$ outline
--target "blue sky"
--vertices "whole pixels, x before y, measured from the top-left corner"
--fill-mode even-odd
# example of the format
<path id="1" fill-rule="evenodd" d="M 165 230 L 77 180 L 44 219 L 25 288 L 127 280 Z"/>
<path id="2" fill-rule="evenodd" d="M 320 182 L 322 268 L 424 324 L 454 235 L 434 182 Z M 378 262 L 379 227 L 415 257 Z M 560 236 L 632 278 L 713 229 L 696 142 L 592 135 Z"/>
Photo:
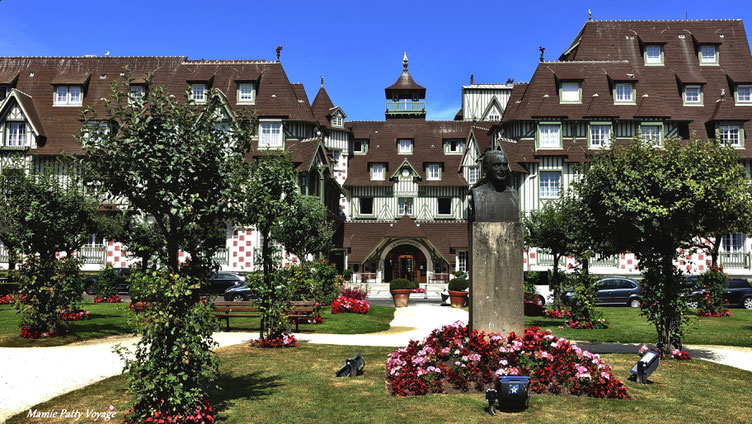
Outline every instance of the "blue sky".
<path id="1" fill-rule="evenodd" d="M 283 45 L 282 62 L 291 81 L 304 83 L 311 101 L 319 88 L 319 75 L 324 74 L 326 88 L 334 103 L 343 107 L 350 120 L 383 120 L 384 88 L 395 82 L 400 73 L 403 49 L 407 49 L 412 77 L 427 89 L 428 119 L 452 119 L 460 106 L 460 89 L 474 73 L 476 82 L 528 81 L 539 59 L 538 45 L 546 47 L 546 59 L 554 60 L 565 50 L 587 19 L 589 7 L 595 19 L 715 19 L 743 19 L 748 26 L 752 21 L 752 9 L 748 0 L 724 1 L 642 1 L 618 2 L 593 0 L 504 2 L 498 1 L 359 1 L 331 2 L 215 0 L 211 1 L 121 0 L 0 0 L 0 56 L 59 56 L 91 54 L 187 56 L 192 59 L 274 59 L 276 46 Z"/>

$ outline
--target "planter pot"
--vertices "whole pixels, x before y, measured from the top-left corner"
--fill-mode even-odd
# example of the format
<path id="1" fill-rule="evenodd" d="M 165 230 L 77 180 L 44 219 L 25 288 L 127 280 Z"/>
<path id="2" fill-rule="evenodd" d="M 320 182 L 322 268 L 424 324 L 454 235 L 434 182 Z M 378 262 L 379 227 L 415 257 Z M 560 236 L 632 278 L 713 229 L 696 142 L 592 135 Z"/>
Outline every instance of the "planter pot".
<path id="1" fill-rule="evenodd" d="M 450 301 L 453 308 L 460 308 L 464 307 L 468 297 L 469 292 L 463 291 L 455 291 L 449 290 Z"/>
<path id="2" fill-rule="evenodd" d="M 134 312 L 139 313 L 143 312 L 144 308 L 144 303 L 139 301 L 140 302 L 134 302 L 133 304 L 133 308 Z"/>
<path id="3" fill-rule="evenodd" d="M 390 291 L 392 295 L 395 307 L 407 307 L 409 302 L 409 297 L 411 293 L 411 289 L 395 289 Z"/>

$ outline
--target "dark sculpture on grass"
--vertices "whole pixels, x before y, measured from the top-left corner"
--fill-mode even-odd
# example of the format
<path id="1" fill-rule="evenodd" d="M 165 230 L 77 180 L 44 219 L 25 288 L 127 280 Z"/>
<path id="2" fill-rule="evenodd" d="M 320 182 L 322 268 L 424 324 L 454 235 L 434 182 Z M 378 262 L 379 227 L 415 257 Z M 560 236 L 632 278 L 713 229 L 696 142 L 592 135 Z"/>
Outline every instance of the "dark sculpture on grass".
<path id="1" fill-rule="evenodd" d="M 471 212 L 470 221 L 481 222 L 514 222 L 519 221 L 519 212 L 517 195 L 515 189 L 506 185 L 510 174 L 509 162 L 503 152 L 498 150 L 493 150 L 486 153 L 481 164 L 485 174 L 483 178 L 470 189 L 471 199 Z"/>

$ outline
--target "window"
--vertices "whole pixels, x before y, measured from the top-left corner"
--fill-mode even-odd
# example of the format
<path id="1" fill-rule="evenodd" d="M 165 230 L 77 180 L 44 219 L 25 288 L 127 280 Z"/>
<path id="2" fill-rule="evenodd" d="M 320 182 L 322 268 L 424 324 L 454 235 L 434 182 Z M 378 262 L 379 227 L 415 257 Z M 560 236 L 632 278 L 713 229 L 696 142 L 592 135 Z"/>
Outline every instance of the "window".
<path id="1" fill-rule="evenodd" d="M 371 167 L 370 171 L 371 175 L 371 180 L 384 180 L 385 178 L 385 166 L 386 165 L 378 163 L 380 164 L 372 164 Z"/>
<path id="2" fill-rule="evenodd" d="M 206 103 L 206 84 L 201 83 L 199 84 L 191 84 L 191 99 L 197 103 Z"/>
<path id="3" fill-rule="evenodd" d="M 336 115 L 331 118 L 331 124 L 332 126 L 341 127 L 343 126 L 343 119 L 341 115 Z"/>
<path id="4" fill-rule="evenodd" d="M 647 45 L 645 48 L 645 56 L 644 63 L 647 65 L 663 65 L 663 50 L 661 45 Z"/>
<path id="5" fill-rule="evenodd" d="M 742 136 L 741 138 L 742 131 L 740 125 L 732 124 L 723 124 L 718 127 L 719 136 L 722 144 L 730 146 L 738 147 L 742 146 Z"/>
<path id="6" fill-rule="evenodd" d="M 441 215 L 451 215 L 452 211 L 452 199 L 450 198 L 439 198 L 437 199 L 438 203 L 438 214 Z"/>
<path id="7" fill-rule="evenodd" d="M 687 85 L 684 89 L 683 98 L 685 105 L 702 105 L 702 93 L 701 86 L 697 85 Z"/>
<path id="8" fill-rule="evenodd" d="M 476 166 L 469 166 L 467 167 L 468 171 L 468 183 L 472 185 L 476 183 L 479 179 L 479 166 L 475 165 Z"/>
<path id="9" fill-rule="evenodd" d="M 82 99 L 81 86 L 75 85 L 69 86 L 56 86 L 55 91 L 55 105 L 68 105 L 77 106 L 82 104 Z"/>
<path id="10" fill-rule="evenodd" d="M 445 149 L 445 153 L 462 153 L 464 150 L 464 140 L 460 139 L 453 139 L 451 140 L 445 140 L 444 143 Z"/>
<path id="11" fill-rule="evenodd" d="M 488 115 L 488 120 L 491 121 L 500 121 L 501 118 L 499 114 L 495 113 L 492 113 Z"/>
<path id="12" fill-rule="evenodd" d="M 561 148 L 560 124 L 540 124 L 539 127 L 538 148 Z"/>
<path id="13" fill-rule="evenodd" d="M 635 103 L 634 90 L 634 85 L 631 83 L 617 83 L 614 87 L 614 99 L 615 103 Z"/>
<path id="14" fill-rule="evenodd" d="M 254 103 L 255 99 L 255 85 L 252 83 L 238 83 L 237 96 L 237 103 L 242 104 L 241 103 L 250 104 Z"/>
<path id="15" fill-rule="evenodd" d="M 541 171 L 540 174 L 539 196 L 542 198 L 559 198 L 560 187 L 561 173 L 556 171 L 553 172 L 549 171 Z"/>
<path id="16" fill-rule="evenodd" d="M 441 178 L 441 172 L 440 165 L 438 164 L 429 164 L 427 168 L 427 180 L 440 180 Z"/>
<path id="17" fill-rule="evenodd" d="M 580 82 L 562 82 L 560 92 L 560 103 L 577 103 L 581 102 L 581 97 Z"/>
<path id="18" fill-rule="evenodd" d="M 736 99 L 737 103 L 743 103 L 752 104 L 752 85 L 738 85 L 736 92 Z"/>
<path id="19" fill-rule="evenodd" d="M 145 89 L 144 85 L 131 85 L 129 91 L 129 103 L 130 103 L 142 100 L 144 96 L 145 90 Z"/>
<path id="20" fill-rule="evenodd" d="M 375 200 L 371 197 L 368 197 L 364 198 L 359 198 L 359 202 L 360 212 L 361 215 L 372 215 L 373 213 L 373 200 Z"/>
<path id="21" fill-rule="evenodd" d="M 368 144 L 367 140 L 354 140 L 353 143 L 353 153 L 358 154 L 364 154 L 367 152 L 367 148 Z"/>
<path id="22" fill-rule="evenodd" d="M 662 125 L 649 125 L 643 124 L 640 128 L 641 138 L 643 142 L 657 147 L 662 146 Z"/>
<path id="23" fill-rule="evenodd" d="M 332 156 L 332 161 L 334 169 L 339 169 L 341 168 L 340 164 L 341 158 L 341 151 L 337 150 L 331 150 Z"/>
<path id="24" fill-rule="evenodd" d="M 398 140 L 398 153 L 403 154 L 413 153 L 412 152 L 412 140 L 406 139 L 402 139 Z"/>
<path id="25" fill-rule="evenodd" d="M 8 122 L 6 125 L 7 128 L 6 133 L 7 146 L 13 146 L 17 147 L 26 146 L 26 131 L 25 133 L 26 126 L 24 122 Z"/>
<path id="26" fill-rule="evenodd" d="M 413 215 L 413 198 L 398 198 L 398 215 Z"/>
<path id="27" fill-rule="evenodd" d="M 105 136 L 106 136 L 109 130 L 109 124 L 104 121 L 89 121 L 84 124 L 87 130 L 84 136 L 85 142 L 93 142 L 95 143 L 100 140 Z"/>
<path id="28" fill-rule="evenodd" d="M 282 122 L 262 122 L 260 125 L 260 130 L 259 147 L 274 148 L 282 147 Z"/>
<path id="29" fill-rule="evenodd" d="M 700 58 L 700 65 L 719 64 L 718 57 L 718 51 L 717 46 L 713 45 L 702 45 L 699 52 Z"/>
<path id="30" fill-rule="evenodd" d="M 611 128 L 611 124 L 590 124 L 590 148 L 606 148 L 610 146 Z"/>
<path id="31" fill-rule="evenodd" d="M 740 253 L 744 251 L 744 233 L 733 233 L 724 236 L 721 238 L 721 242 L 720 251 L 727 253 Z"/>
<path id="32" fill-rule="evenodd" d="M 458 251 L 457 254 L 457 270 L 460 271 L 466 272 L 468 270 L 467 266 L 468 260 L 468 251 Z"/>

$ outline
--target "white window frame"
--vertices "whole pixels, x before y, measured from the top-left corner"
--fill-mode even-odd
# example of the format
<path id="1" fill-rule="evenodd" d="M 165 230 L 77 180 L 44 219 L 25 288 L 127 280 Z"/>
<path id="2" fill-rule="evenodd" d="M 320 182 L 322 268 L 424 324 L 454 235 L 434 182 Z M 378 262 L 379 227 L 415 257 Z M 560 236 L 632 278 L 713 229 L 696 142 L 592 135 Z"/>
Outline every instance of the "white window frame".
<path id="1" fill-rule="evenodd" d="M 360 139 L 356 139 L 354 140 L 353 141 L 353 153 L 356 154 L 366 154 L 367 152 L 368 143 L 367 140 Z"/>
<path id="2" fill-rule="evenodd" d="M 82 106 L 83 92 L 81 85 L 56 85 L 54 90 L 53 101 L 53 106 Z"/>
<path id="3" fill-rule="evenodd" d="M 445 145 L 445 153 L 452 154 L 460 154 L 464 152 L 464 144 L 465 140 L 461 139 L 448 139 L 444 141 Z M 453 147 L 453 143 L 455 143 L 454 145 Z"/>
<path id="4" fill-rule="evenodd" d="M 581 82 L 566 81 L 561 83 L 560 88 L 560 103 L 581 103 Z"/>
<path id="5" fill-rule="evenodd" d="M 375 201 L 374 197 L 361 197 L 359 198 L 358 199 L 358 211 L 360 215 L 371 216 L 373 216 L 375 212 Z M 362 203 L 364 199 L 371 199 L 371 212 L 369 213 L 363 212 L 362 207 Z"/>
<path id="6" fill-rule="evenodd" d="M 539 171 L 539 197 L 542 199 L 552 199 L 559 198 L 561 193 L 561 187 L 562 171 Z M 554 178 L 543 178 L 545 177 L 556 177 Z"/>
<path id="7" fill-rule="evenodd" d="M 635 104 L 636 102 L 635 85 L 632 83 L 615 83 L 614 86 L 614 104 Z M 629 96 L 625 97 L 628 92 Z"/>
<path id="8" fill-rule="evenodd" d="M 426 179 L 430 181 L 437 181 L 441 180 L 441 168 L 439 164 L 429 164 L 427 165 L 426 174 Z"/>
<path id="9" fill-rule="evenodd" d="M 537 131 L 538 138 L 537 139 L 537 144 L 539 149 L 560 149 L 562 146 L 561 127 L 561 123 L 539 123 Z"/>
<path id="10" fill-rule="evenodd" d="M 453 212 L 453 203 L 452 198 L 448 197 L 437 197 L 437 216 L 444 217 L 451 216 Z M 440 199 L 448 199 L 449 201 L 449 212 L 447 213 L 442 213 L 440 212 L 439 203 Z"/>
<path id="11" fill-rule="evenodd" d="M 703 105 L 703 97 L 702 86 L 697 84 L 692 84 L 690 85 L 685 85 L 683 92 L 683 103 L 686 105 Z M 692 96 L 692 100 L 690 101 L 689 90 L 697 90 L 696 99 L 695 101 L 695 96 Z"/>
<path id="12" fill-rule="evenodd" d="M 254 83 L 246 82 L 238 83 L 237 85 L 236 104 L 255 104 L 255 96 L 256 92 Z M 250 92 L 243 90 L 250 88 Z"/>
<path id="13" fill-rule="evenodd" d="M 596 122 L 589 125 L 589 148 L 594 149 L 605 149 L 611 147 L 611 139 L 612 125 L 609 123 L 604 123 Z"/>
<path id="14" fill-rule="evenodd" d="M 744 250 L 745 241 L 745 237 L 744 233 L 733 233 L 722 236 L 721 241 L 720 248 L 720 252 L 727 253 L 743 253 L 745 249 Z"/>
<path id="15" fill-rule="evenodd" d="M 480 178 L 480 166 L 478 165 L 467 166 L 468 172 L 468 183 L 471 185 L 475 184 Z"/>
<path id="16" fill-rule="evenodd" d="M 370 175 L 372 181 L 385 181 L 385 164 L 381 163 L 375 163 L 370 165 Z"/>
<path id="17" fill-rule="evenodd" d="M 650 66 L 663 65 L 664 63 L 663 46 L 658 44 L 645 45 L 645 52 L 644 63 L 646 66 Z M 654 52 L 657 48 L 658 56 L 656 57 L 651 55 L 651 50 Z"/>
<path id="18" fill-rule="evenodd" d="M 743 136 L 744 138 L 744 133 L 742 125 L 734 123 L 722 123 L 718 125 L 719 140 L 720 140 L 722 144 L 734 147 L 743 147 L 744 143 Z"/>
<path id="19" fill-rule="evenodd" d="M 700 45 L 698 50 L 699 60 L 700 65 L 719 65 L 719 50 L 717 45 L 711 44 L 706 44 L 704 45 Z M 710 57 L 705 55 L 707 49 L 712 49 L 713 53 L 712 61 L 708 58 Z"/>
<path id="20" fill-rule="evenodd" d="M 337 115 L 332 116 L 331 121 L 331 125 L 334 127 L 342 127 L 343 125 L 343 119 L 341 115 L 337 114 Z"/>
<path id="21" fill-rule="evenodd" d="M 413 150 L 413 140 L 409 139 L 398 139 L 397 142 L 398 150 L 398 154 L 412 154 Z"/>
<path id="22" fill-rule="evenodd" d="M 207 99 L 207 84 L 203 83 L 194 83 L 190 85 L 191 93 L 191 100 L 197 103 L 206 103 Z"/>
<path id="23" fill-rule="evenodd" d="M 131 104 L 137 101 L 143 100 L 146 91 L 144 84 L 134 84 L 129 87 L 128 101 L 130 105 Z"/>
<path id="24" fill-rule="evenodd" d="M 496 113 L 493 113 L 488 115 L 488 121 L 499 121 L 501 120 L 501 116 L 500 115 Z"/>
<path id="25" fill-rule="evenodd" d="M 457 264 L 456 269 L 459 271 L 467 272 L 468 270 L 467 263 L 468 265 L 468 251 L 466 250 L 460 250 L 462 251 L 457 251 Z"/>
<path id="26" fill-rule="evenodd" d="M 261 121 L 259 124 L 259 148 L 270 148 L 277 149 L 283 147 L 283 123 L 280 121 Z"/>
<path id="27" fill-rule="evenodd" d="M 405 215 L 412 216 L 414 209 L 414 198 L 410 197 L 398 197 L 398 215 L 400 216 Z"/>
<path id="28" fill-rule="evenodd" d="M 646 124 L 644 123 L 640 125 L 640 137 L 643 143 L 648 143 L 654 147 L 662 147 L 663 143 L 663 124 Z M 658 135 L 656 139 L 652 134 L 654 129 L 657 129 L 656 135 Z M 650 135 L 645 131 L 643 131 L 651 128 Z"/>
<path id="29" fill-rule="evenodd" d="M 25 122 L 13 121 L 7 121 L 6 124 L 6 146 L 11 147 L 23 147 L 28 145 L 27 143 L 26 124 Z"/>
<path id="30" fill-rule="evenodd" d="M 752 84 L 741 84 L 737 85 L 735 93 L 736 101 L 737 104 L 746 105 L 752 105 Z M 743 96 L 740 92 L 745 90 L 745 94 Z"/>

